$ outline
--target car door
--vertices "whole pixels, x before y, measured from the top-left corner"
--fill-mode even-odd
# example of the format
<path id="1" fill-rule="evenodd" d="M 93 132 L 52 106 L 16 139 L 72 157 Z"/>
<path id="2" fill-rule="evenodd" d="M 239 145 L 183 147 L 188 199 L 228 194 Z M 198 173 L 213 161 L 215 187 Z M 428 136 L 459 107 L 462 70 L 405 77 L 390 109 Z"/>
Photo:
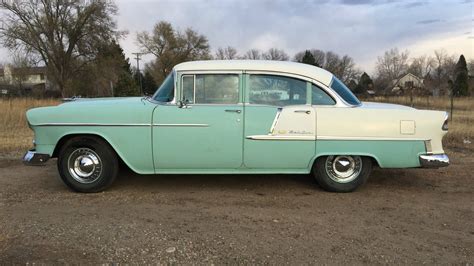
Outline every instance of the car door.
<path id="1" fill-rule="evenodd" d="M 244 165 L 249 168 L 266 169 L 284 169 L 288 171 L 295 171 L 307 169 L 315 154 L 316 136 L 316 114 L 311 102 L 311 88 L 311 83 L 296 77 L 284 76 L 280 74 L 270 74 L 248 73 L 245 77 L 245 116 Z"/>
<path id="2" fill-rule="evenodd" d="M 186 172 L 186 170 L 212 169 L 213 170 L 238 168 L 242 165 L 243 123 L 244 110 L 241 101 L 241 75 L 237 73 L 206 73 L 202 74 L 196 73 L 177 73 L 177 104 L 170 104 L 158 105 L 153 114 L 153 140 L 154 164 L 157 173 L 171 171 Z"/>

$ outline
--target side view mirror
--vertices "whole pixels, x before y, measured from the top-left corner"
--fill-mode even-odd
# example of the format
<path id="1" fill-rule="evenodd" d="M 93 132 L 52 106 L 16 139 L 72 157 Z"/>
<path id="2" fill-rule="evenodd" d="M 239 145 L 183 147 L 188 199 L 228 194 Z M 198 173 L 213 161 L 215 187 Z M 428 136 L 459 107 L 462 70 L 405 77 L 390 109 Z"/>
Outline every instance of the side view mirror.
<path id="1" fill-rule="evenodd" d="M 178 108 L 187 108 L 187 106 L 189 102 L 189 100 L 186 100 L 182 101 L 184 100 L 180 100 L 176 103 L 178 103 Z"/>

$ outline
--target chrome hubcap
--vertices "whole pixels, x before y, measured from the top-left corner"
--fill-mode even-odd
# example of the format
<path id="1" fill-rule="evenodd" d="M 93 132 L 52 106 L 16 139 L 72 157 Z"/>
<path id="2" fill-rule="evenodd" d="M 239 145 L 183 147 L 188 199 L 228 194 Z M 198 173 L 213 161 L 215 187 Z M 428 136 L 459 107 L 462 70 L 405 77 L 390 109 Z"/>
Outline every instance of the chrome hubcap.
<path id="1" fill-rule="evenodd" d="M 352 181 L 358 177 L 362 169 L 362 159 L 358 156 L 354 156 L 343 155 L 339 156 L 329 156 L 326 161 L 326 171 L 329 177 L 334 181 L 340 183 L 347 183 Z"/>
<path id="2" fill-rule="evenodd" d="M 96 152 L 88 148 L 78 148 L 72 152 L 68 159 L 68 168 L 69 172 L 74 179 L 79 182 L 84 184 L 91 183 L 95 181 L 99 178 L 102 171 L 102 163 L 99 157 Z"/>

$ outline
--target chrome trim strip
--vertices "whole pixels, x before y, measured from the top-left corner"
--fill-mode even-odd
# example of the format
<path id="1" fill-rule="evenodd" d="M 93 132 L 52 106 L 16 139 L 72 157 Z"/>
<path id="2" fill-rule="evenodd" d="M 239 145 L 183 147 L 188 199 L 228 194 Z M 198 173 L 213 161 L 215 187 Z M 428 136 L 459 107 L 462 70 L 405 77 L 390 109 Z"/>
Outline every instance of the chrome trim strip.
<path id="1" fill-rule="evenodd" d="M 136 127 L 147 127 L 151 126 L 151 124 L 139 123 L 44 123 L 42 124 L 34 124 L 31 126 L 110 126 L 115 127 L 119 126 Z"/>
<path id="2" fill-rule="evenodd" d="M 420 155 L 419 158 L 420 163 L 421 167 L 426 168 L 434 168 L 445 167 L 449 165 L 449 157 L 445 154 L 426 154 L 424 155 Z"/>
<path id="3" fill-rule="evenodd" d="M 277 110 L 277 112 L 269 132 L 271 134 L 273 134 L 274 130 L 275 127 L 281 114 L 283 108 L 281 107 L 280 106 Z"/>
<path id="4" fill-rule="evenodd" d="M 317 140 L 364 140 L 383 141 L 426 141 L 426 139 L 418 138 L 401 138 L 381 137 L 360 137 L 340 136 L 317 136 Z"/>
<path id="5" fill-rule="evenodd" d="M 153 126 L 162 127 L 209 127 L 209 125 L 207 124 L 153 124 Z"/>
<path id="6" fill-rule="evenodd" d="M 348 137 L 326 136 L 317 136 L 319 137 L 312 136 L 308 136 L 294 135 L 296 136 L 288 135 L 274 135 L 268 134 L 270 135 L 256 135 L 246 136 L 247 139 L 256 140 L 310 140 L 314 141 L 319 140 L 326 140 L 349 141 L 365 140 L 374 141 L 425 141 L 425 139 L 405 138 L 394 138 L 372 137 Z"/>
<path id="7" fill-rule="evenodd" d="M 246 139 L 255 140 L 286 140 L 305 141 L 314 141 L 317 139 L 313 136 L 299 136 L 279 135 L 252 135 L 250 136 L 246 136 Z"/>

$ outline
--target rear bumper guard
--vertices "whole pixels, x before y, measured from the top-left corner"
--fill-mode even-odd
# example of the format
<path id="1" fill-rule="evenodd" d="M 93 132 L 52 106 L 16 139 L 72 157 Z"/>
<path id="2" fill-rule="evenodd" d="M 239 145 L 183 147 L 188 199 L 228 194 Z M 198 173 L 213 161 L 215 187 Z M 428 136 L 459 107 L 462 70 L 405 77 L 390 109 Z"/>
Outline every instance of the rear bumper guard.
<path id="1" fill-rule="evenodd" d="M 48 154 L 37 153 L 34 149 L 32 149 L 25 153 L 25 154 L 22 159 L 22 160 L 25 165 L 34 166 L 38 166 L 43 165 L 50 159 L 50 155 Z"/>
<path id="2" fill-rule="evenodd" d="M 436 168 L 445 167 L 449 165 L 449 157 L 445 154 L 426 154 L 424 155 L 420 155 L 419 158 L 420 163 L 421 167 L 426 168 Z"/>

